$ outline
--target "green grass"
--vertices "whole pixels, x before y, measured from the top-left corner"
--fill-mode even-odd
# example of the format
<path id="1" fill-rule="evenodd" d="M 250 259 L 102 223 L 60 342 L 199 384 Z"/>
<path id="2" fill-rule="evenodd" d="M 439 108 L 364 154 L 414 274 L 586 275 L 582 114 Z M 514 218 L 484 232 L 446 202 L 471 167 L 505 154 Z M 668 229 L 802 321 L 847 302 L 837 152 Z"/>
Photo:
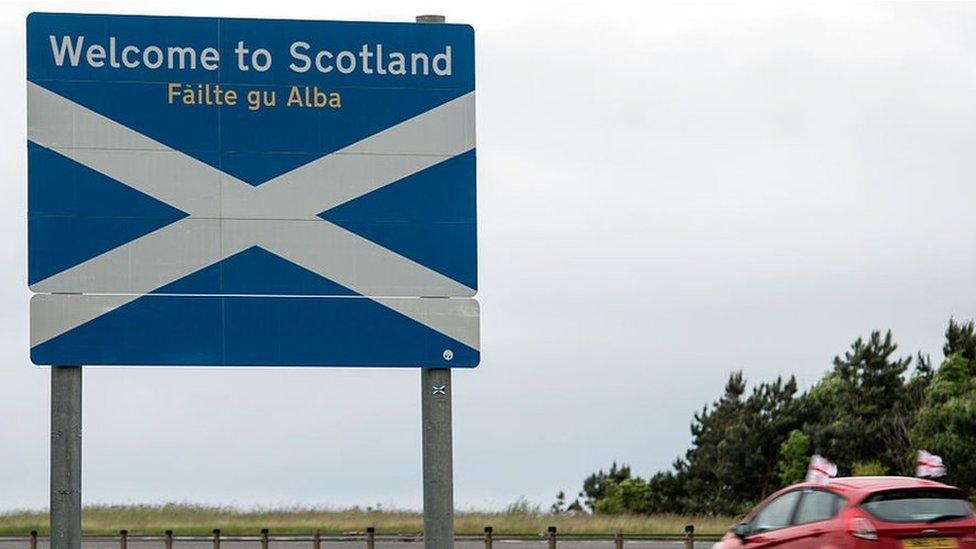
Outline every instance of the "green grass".
<path id="1" fill-rule="evenodd" d="M 422 529 L 422 517 L 418 512 L 357 509 L 335 510 L 312 508 L 285 508 L 250 510 L 182 504 L 160 505 L 99 505 L 85 507 L 83 514 L 83 530 L 86 535 L 116 535 L 120 529 L 127 529 L 131 535 L 159 535 L 169 528 L 176 535 L 210 535 L 213 528 L 219 528 L 224 536 L 257 535 L 262 528 L 269 528 L 273 535 L 309 535 L 317 529 L 326 535 L 364 532 L 367 527 L 375 527 L 378 534 L 417 535 Z M 460 535 L 481 535 L 486 524 L 492 526 L 496 536 L 517 535 L 540 535 L 551 525 L 557 527 L 560 534 L 573 535 L 610 535 L 621 529 L 625 534 L 642 535 L 677 535 L 682 533 L 685 524 L 694 523 L 697 534 L 714 535 L 723 534 L 734 520 L 720 517 L 694 518 L 674 515 L 632 516 L 551 515 L 529 510 L 516 512 L 460 512 L 456 514 L 456 532 Z M 13 511 L 0 514 L 0 536 L 25 536 L 32 530 L 48 535 L 47 511 Z"/>

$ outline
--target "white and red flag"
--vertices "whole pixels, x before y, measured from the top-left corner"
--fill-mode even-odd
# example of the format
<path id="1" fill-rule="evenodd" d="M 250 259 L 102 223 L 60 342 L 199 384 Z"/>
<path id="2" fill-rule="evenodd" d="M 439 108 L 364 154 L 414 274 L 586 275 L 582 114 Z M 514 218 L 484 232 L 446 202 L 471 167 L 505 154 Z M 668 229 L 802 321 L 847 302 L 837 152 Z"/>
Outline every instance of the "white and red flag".
<path id="1" fill-rule="evenodd" d="M 941 457 L 930 453 L 924 450 L 918 450 L 916 466 L 916 476 L 923 478 L 931 478 L 940 477 L 946 475 L 947 469 Z"/>
<path id="2" fill-rule="evenodd" d="M 835 464 L 824 458 L 818 455 L 814 455 L 811 459 L 806 478 L 806 482 L 812 482 L 823 485 L 827 484 L 831 479 L 837 475 L 837 468 Z"/>

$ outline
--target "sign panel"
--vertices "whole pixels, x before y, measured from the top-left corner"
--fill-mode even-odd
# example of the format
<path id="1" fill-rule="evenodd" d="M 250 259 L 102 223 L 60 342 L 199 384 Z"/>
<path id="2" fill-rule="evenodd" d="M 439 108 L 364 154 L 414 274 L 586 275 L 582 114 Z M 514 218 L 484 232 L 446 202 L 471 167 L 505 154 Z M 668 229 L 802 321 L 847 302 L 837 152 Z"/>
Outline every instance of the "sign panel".
<path id="1" fill-rule="evenodd" d="M 339 311 L 354 326 L 377 307 L 439 336 L 458 335 L 447 317 L 468 328 L 478 308 L 463 300 L 452 307 L 465 313 L 441 315 L 439 323 L 426 323 L 421 306 L 394 306 L 397 297 L 471 298 L 477 290 L 473 30 L 467 25 L 334 22 L 54 14 L 34 13 L 28 19 L 28 285 L 34 293 L 126 294 L 124 305 L 102 297 L 35 297 L 31 305 L 33 362 L 186 364 L 189 356 L 200 364 L 258 363 L 233 354 L 173 353 L 166 363 L 148 351 L 109 356 L 87 344 L 65 343 L 74 331 L 103 325 L 136 333 L 161 306 L 178 322 L 180 307 L 189 315 L 208 307 L 261 308 L 282 327 L 321 314 L 337 323 Z M 403 365 L 421 355 L 403 352 L 396 361 L 379 352 L 354 355 L 336 351 L 299 364 Z M 209 330 L 226 345 L 237 327 L 215 323 Z M 227 300 L 219 296 L 284 296 L 288 299 Z M 370 346 L 395 336 L 374 331 Z M 293 296 L 343 296 L 336 298 L 296 301 Z M 464 344 L 477 355 L 476 331 Z M 201 296 L 190 300 L 159 296 Z"/>
<path id="2" fill-rule="evenodd" d="M 189 296 L 153 295 L 140 297 L 117 295 L 37 294 L 31 299 L 31 338 L 44 340 L 50 327 L 67 317 L 82 315 L 96 318 L 60 336 L 46 340 L 32 348 L 32 361 L 39 364 L 266 366 L 409 366 L 470 367 L 478 365 L 478 303 L 472 299 L 365 298 L 254 296 Z M 112 308 L 112 314 L 98 314 Z"/>

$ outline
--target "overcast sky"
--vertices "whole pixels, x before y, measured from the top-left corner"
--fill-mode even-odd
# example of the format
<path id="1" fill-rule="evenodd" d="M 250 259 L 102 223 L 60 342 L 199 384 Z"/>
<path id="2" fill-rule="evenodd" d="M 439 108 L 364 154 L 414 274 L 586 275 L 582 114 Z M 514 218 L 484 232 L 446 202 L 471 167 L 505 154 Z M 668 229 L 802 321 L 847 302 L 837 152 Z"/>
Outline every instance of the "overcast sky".
<path id="1" fill-rule="evenodd" d="M 477 52 L 480 290 L 483 361 L 478 369 L 454 373 L 456 502 L 460 508 L 500 508 L 522 496 L 547 506 L 559 489 L 576 492 L 586 474 L 619 459 L 645 475 L 666 467 L 688 447 L 691 414 L 719 394 L 731 369 L 742 369 L 751 381 L 795 374 L 804 387 L 814 383 L 855 337 L 890 327 L 906 355 L 921 350 L 940 359 L 942 333 L 949 318 L 970 319 L 976 314 L 976 4 L 751 5 L 582 2 L 280 2 L 24 2 L 0 5 L 0 235 L 0 462 L 0 509 L 47 506 L 50 370 L 29 365 L 26 272 L 26 147 L 24 18 L 30 10 L 389 21 L 410 21 L 418 13 L 438 13 L 475 26 Z M 89 503 L 186 501 L 240 505 L 372 505 L 421 507 L 419 372 L 411 370 L 89 368 L 84 379 L 84 500 Z"/>

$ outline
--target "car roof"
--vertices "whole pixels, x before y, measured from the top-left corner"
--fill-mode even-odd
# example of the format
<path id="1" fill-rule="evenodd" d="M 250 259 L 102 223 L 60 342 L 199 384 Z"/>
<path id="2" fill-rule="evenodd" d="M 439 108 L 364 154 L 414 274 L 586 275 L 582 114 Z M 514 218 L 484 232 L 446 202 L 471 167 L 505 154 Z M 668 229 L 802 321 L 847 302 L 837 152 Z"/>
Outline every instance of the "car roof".
<path id="1" fill-rule="evenodd" d="M 785 487 L 770 495 L 752 510 L 748 516 L 752 516 L 756 513 L 770 501 L 790 491 L 809 489 L 827 490 L 839 494 L 851 503 L 858 504 L 872 494 L 880 491 L 906 489 L 915 489 L 936 488 L 951 491 L 966 499 L 967 493 L 962 489 L 935 481 L 913 477 L 885 476 L 864 476 L 862 477 L 844 477 L 832 478 L 826 485 L 812 482 L 802 482 Z"/>
<path id="2" fill-rule="evenodd" d="M 936 481 L 913 477 L 887 476 L 866 476 L 862 477 L 841 477 L 831 479 L 826 486 L 814 483 L 803 483 L 790 487 L 825 487 L 833 491 L 853 496 L 867 494 L 885 490 L 932 488 L 950 489 L 956 491 L 960 491 L 959 489 Z"/>

